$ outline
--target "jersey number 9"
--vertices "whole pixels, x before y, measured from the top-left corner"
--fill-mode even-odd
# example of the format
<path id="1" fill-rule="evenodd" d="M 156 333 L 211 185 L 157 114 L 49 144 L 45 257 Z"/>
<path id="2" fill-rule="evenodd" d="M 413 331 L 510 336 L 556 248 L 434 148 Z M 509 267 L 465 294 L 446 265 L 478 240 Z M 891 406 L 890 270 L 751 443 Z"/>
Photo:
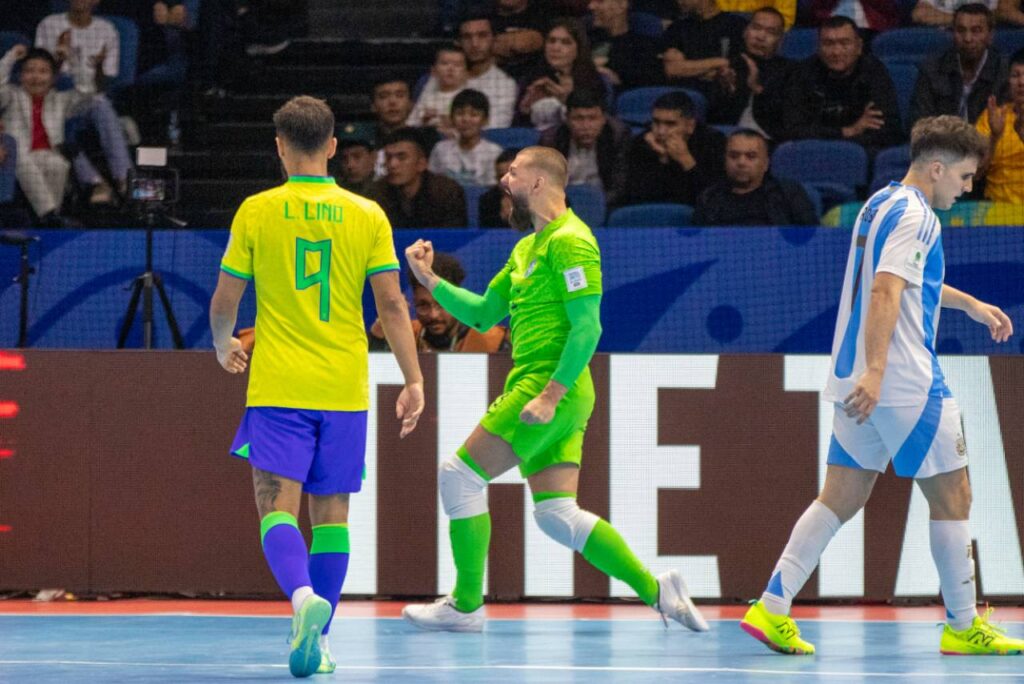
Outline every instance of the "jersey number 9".
<path id="1" fill-rule="evenodd" d="M 314 285 L 320 286 L 319 309 L 320 321 L 329 322 L 330 308 L 330 283 L 331 239 L 315 242 L 309 241 L 301 238 L 296 238 L 296 289 L 302 291 Z M 307 253 L 319 253 L 319 270 L 307 276 Z"/>

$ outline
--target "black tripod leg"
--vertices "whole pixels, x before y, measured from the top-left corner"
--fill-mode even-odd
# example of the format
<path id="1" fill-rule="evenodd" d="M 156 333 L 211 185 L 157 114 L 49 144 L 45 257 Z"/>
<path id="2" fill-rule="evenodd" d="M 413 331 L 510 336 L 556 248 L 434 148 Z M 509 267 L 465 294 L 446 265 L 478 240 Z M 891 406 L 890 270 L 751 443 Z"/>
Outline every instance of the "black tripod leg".
<path id="1" fill-rule="evenodd" d="M 184 349 L 184 344 L 178 324 L 163 284 L 162 279 L 159 275 L 154 274 L 153 278 L 155 287 L 158 293 L 165 312 L 168 325 L 176 349 Z"/>
<path id="2" fill-rule="evenodd" d="M 133 282 L 132 288 L 132 292 L 126 313 L 125 318 L 120 331 L 117 344 L 117 349 L 123 349 L 135 318 L 140 296 L 143 288 L 143 279 L 140 277 Z"/>

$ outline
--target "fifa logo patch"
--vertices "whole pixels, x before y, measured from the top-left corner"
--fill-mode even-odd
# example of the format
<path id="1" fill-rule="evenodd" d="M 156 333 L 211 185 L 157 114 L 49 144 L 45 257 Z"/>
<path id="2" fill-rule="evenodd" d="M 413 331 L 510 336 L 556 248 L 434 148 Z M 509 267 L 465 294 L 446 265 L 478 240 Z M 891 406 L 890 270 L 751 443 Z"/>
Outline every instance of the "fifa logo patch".
<path id="1" fill-rule="evenodd" d="M 582 265 L 567 270 L 563 272 L 568 292 L 575 292 L 586 288 L 588 284 Z"/>
<path id="2" fill-rule="evenodd" d="M 958 434 L 955 447 L 958 455 L 962 457 L 966 455 L 967 451 L 966 441 L 963 434 Z"/>
<path id="3" fill-rule="evenodd" d="M 911 269 L 919 271 L 923 269 L 925 259 L 926 247 L 923 242 L 917 241 L 908 254 L 906 262 L 906 266 Z"/>

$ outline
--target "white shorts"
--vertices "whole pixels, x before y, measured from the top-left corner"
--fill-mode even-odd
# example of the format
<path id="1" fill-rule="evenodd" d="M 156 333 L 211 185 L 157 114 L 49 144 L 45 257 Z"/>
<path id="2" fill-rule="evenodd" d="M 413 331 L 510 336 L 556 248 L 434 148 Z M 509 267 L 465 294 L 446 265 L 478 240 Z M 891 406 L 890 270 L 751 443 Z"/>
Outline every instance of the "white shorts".
<path id="1" fill-rule="evenodd" d="M 827 460 L 827 464 L 884 472 L 890 459 L 897 476 L 921 479 L 963 468 L 968 464 L 966 444 L 964 439 L 959 409 L 955 399 L 934 396 L 917 406 L 876 407 L 865 424 L 858 425 L 855 418 L 848 417 L 840 403 L 835 405 L 832 439 Z"/>

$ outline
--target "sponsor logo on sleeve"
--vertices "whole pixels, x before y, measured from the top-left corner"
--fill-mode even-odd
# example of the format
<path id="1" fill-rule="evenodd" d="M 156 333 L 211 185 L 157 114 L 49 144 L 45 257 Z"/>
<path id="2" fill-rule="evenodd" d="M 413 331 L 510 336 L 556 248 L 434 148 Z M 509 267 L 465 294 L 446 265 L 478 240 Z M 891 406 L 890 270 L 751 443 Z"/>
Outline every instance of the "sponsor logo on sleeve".
<path id="1" fill-rule="evenodd" d="M 588 285 L 584 270 L 582 266 L 578 266 L 567 270 L 563 272 L 568 292 L 573 292 L 585 289 Z"/>

